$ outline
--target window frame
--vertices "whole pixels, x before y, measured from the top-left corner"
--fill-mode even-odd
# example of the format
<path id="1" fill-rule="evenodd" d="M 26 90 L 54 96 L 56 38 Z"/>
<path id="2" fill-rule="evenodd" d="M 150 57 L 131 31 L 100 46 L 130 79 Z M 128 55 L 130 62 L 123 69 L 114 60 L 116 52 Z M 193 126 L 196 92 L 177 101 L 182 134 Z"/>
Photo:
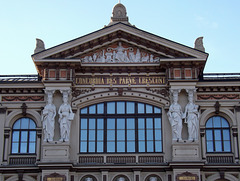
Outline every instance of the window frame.
<path id="1" fill-rule="evenodd" d="M 141 102 L 133 101 L 125 101 L 119 100 L 121 101 L 106 101 L 91 105 L 81 108 L 79 113 L 80 117 L 79 124 L 79 153 L 82 154 L 124 154 L 139 153 L 143 154 L 145 153 L 149 154 L 154 153 L 163 153 L 163 141 L 162 118 L 162 108 L 152 105 Z M 109 151 L 107 146 L 108 142 L 107 138 L 108 134 L 107 121 L 109 119 L 114 119 L 115 126 L 113 130 L 115 137 L 113 142 L 114 146 L 114 151 Z M 140 152 L 139 143 L 140 142 L 138 134 L 139 134 L 138 119 L 144 119 L 145 123 L 145 138 L 144 143 L 145 141 L 145 151 Z M 95 144 L 94 151 L 89 150 L 89 119 L 95 119 Z M 103 142 L 102 140 L 103 147 L 102 151 L 98 151 L 97 144 L 98 140 L 97 139 L 97 123 L 98 119 L 103 119 Z M 122 129 L 126 137 L 123 141 L 125 146 L 124 151 L 119 151 L 117 144 L 121 142 L 121 141 L 117 139 L 117 132 Z M 148 118 L 152 119 L 152 123 L 153 127 L 152 130 L 152 134 L 153 139 L 151 140 L 147 139 L 147 130 L 146 123 Z M 99 104 L 103 104 L 103 114 L 94 114 L 94 113 L 90 114 L 89 108 L 95 106 L 95 113 L 99 110 L 97 109 Z M 107 110 L 107 105 L 113 103 L 114 103 L 115 113 L 109 114 Z M 117 110 L 118 112 L 117 105 L 118 104 L 124 103 L 124 113 L 118 114 Z M 128 104 L 134 103 L 134 113 L 127 113 Z M 134 128 L 128 129 L 127 124 L 129 119 L 133 119 L 134 123 Z M 117 124 L 121 118 L 125 123 L 124 128 L 118 129 Z M 138 113 L 138 104 L 144 104 L 144 113 Z M 152 146 L 153 151 L 147 150 L 147 142 L 152 140 L 153 148 Z M 134 139 L 128 139 L 128 132 L 132 132 L 130 131 L 134 131 Z M 160 123 L 159 129 L 154 125 L 155 119 L 159 119 Z M 86 130 L 82 128 L 82 120 L 85 119 L 84 121 L 87 122 L 87 126 L 85 125 Z M 130 149 L 127 144 L 130 144 L 134 142 L 134 149 Z M 152 110 L 152 113 L 147 113 L 147 106 L 150 106 Z M 88 134 L 82 140 L 83 131 Z M 158 129 L 159 136 L 158 134 L 158 139 L 156 139 L 155 133 Z M 85 150 L 81 149 L 83 141 L 85 145 Z M 162 145 L 157 147 L 155 146 L 157 142 Z M 157 109 L 159 112 L 155 113 Z"/>
<path id="2" fill-rule="evenodd" d="M 12 126 L 11 142 L 11 146 L 10 153 L 12 155 L 36 155 L 37 153 L 37 126 L 36 122 L 32 119 L 28 117 L 21 117 L 14 122 Z M 29 120 L 28 121 L 28 128 L 21 128 L 21 121 L 25 119 Z M 26 152 L 21 152 L 21 143 L 25 143 L 27 144 L 26 148 Z M 13 143 L 18 143 L 17 150 L 17 152 L 13 152 Z M 23 131 L 24 132 L 26 132 L 27 138 L 25 142 L 25 140 L 21 140 Z M 30 143 L 34 143 L 34 153 L 31 153 L 30 150 Z M 15 133 L 13 132 L 18 132 L 18 140 L 16 141 L 13 140 L 14 138 L 13 134 Z M 32 142 L 30 139 L 30 133 L 33 132 L 34 132 L 34 138 L 35 138 Z M 20 123 L 20 127 L 18 128 L 14 128 L 15 124 L 17 124 L 18 120 Z M 33 123 L 35 128 L 30 128 L 31 121 Z"/>
<path id="3" fill-rule="evenodd" d="M 206 153 L 209 154 L 217 154 L 228 153 L 232 153 L 232 146 L 231 131 L 229 122 L 225 117 L 217 115 L 216 115 L 209 117 L 205 124 L 205 133 Z M 214 127 L 214 119 L 216 122 L 218 118 L 219 119 L 221 120 L 220 122 L 221 126 L 219 127 Z M 226 141 L 227 141 L 229 145 L 230 150 L 228 151 L 223 151 L 225 150 L 224 143 Z M 221 143 L 221 151 L 218 151 L 216 147 L 216 143 L 217 141 L 219 142 Z M 229 135 L 227 135 L 229 138 L 229 140 L 225 140 L 224 137 L 224 131 L 227 130 Z M 208 142 L 212 142 L 212 147 L 213 151 L 209 151 L 208 148 Z M 216 131 L 220 131 L 220 138 L 217 140 L 216 139 Z M 225 122 L 229 125 L 227 127 L 223 127 L 222 124 L 222 120 L 227 121 Z M 211 127 L 207 127 L 207 125 L 209 121 L 212 121 L 212 125 Z M 207 135 L 208 130 L 210 132 L 212 139 L 208 139 L 208 133 Z"/>

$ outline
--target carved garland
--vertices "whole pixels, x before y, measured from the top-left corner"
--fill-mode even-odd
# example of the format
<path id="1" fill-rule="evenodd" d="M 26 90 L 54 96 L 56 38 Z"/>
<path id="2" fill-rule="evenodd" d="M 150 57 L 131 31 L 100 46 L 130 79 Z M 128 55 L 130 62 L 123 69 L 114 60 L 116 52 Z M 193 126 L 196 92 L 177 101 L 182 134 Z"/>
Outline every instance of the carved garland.
<path id="1" fill-rule="evenodd" d="M 8 102 L 15 101 L 44 101 L 44 96 L 3 96 L 2 99 L 2 101 L 10 101 Z"/>
<path id="2" fill-rule="evenodd" d="M 223 94 L 225 95 L 217 94 L 213 94 L 211 95 L 208 94 L 204 95 L 198 95 L 197 98 L 199 100 L 213 100 L 218 99 L 216 100 L 229 99 L 240 99 L 240 95 L 238 94 Z"/>

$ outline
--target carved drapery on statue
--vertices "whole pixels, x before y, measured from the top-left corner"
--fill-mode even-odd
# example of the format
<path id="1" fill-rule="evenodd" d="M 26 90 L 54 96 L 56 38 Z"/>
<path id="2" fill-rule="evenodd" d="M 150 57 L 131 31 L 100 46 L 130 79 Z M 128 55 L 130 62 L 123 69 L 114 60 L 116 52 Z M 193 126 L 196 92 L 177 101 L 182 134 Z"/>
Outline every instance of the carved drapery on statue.
<path id="1" fill-rule="evenodd" d="M 105 49 L 100 50 L 95 52 L 95 53 L 85 55 L 84 57 L 80 58 L 83 64 L 84 63 L 128 63 L 126 62 L 135 63 L 158 63 L 160 60 L 160 58 L 155 56 L 152 54 L 148 52 L 143 51 L 137 48 L 130 47 L 119 42 L 118 44 L 114 44 Z"/>
<path id="2" fill-rule="evenodd" d="M 41 116 L 43 127 L 44 136 L 44 140 L 45 142 L 49 141 L 53 141 L 55 125 L 56 108 L 55 105 L 53 103 L 53 98 L 54 90 L 45 90 L 45 92 L 47 95 L 47 103 L 42 112 L 42 118 Z"/>
<path id="3" fill-rule="evenodd" d="M 185 108 L 185 113 L 184 111 L 183 118 L 185 119 L 184 124 L 185 122 L 188 126 L 188 140 L 198 140 L 199 118 L 198 105 L 194 104 L 194 91 L 195 93 L 196 89 L 189 89 L 187 90 L 186 90 L 188 94 L 188 101 L 189 101 Z"/>
<path id="4" fill-rule="evenodd" d="M 173 98 L 173 102 L 170 107 L 168 114 L 167 112 L 168 118 L 169 119 L 172 129 L 172 140 L 182 140 L 182 114 L 183 116 L 182 110 L 180 104 L 178 104 L 178 94 L 180 91 L 180 89 L 172 89 L 171 91 Z"/>
<path id="5" fill-rule="evenodd" d="M 59 115 L 59 119 L 58 121 L 60 125 L 60 140 L 58 141 L 69 141 L 70 135 L 71 126 L 71 122 L 74 118 L 74 113 L 72 111 L 71 104 L 70 106 L 69 101 L 68 99 L 71 91 L 69 90 L 61 90 L 61 92 L 63 96 L 63 102 L 59 109 L 58 113 Z"/>

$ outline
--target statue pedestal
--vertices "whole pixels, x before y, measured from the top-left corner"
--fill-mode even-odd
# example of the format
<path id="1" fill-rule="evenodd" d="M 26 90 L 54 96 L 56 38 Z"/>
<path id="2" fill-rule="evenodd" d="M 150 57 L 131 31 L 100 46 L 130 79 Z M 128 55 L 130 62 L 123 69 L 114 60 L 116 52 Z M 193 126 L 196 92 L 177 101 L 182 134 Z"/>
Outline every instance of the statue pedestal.
<path id="1" fill-rule="evenodd" d="M 69 156 L 70 146 L 68 142 L 51 141 L 53 142 L 48 142 L 43 144 L 42 161 L 43 162 L 69 162 L 70 160 Z"/>
<path id="2" fill-rule="evenodd" d="M 194 141 L 182 140 L 178 142 L 177 141 L 172 143 L 172 161 L 200 161 L 200 153 L 199 142 L 198 140 L 193 142 Z"/>

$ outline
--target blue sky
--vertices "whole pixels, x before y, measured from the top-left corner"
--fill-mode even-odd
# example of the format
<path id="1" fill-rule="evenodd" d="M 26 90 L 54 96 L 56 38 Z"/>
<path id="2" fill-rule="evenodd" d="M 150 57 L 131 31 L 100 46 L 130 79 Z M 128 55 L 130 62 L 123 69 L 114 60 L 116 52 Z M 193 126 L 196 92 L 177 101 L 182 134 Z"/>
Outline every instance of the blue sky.
<path id="1" fill-rule="evenodd" d="M 32 0 L 2 0 L 0 3 L 0 57 L 1 64 L 0 69 L 0 75 L 9 74 L 35 74 L 37 73 L 31 57 L 35 48 L 35 39 L 40 37 L 45 43 L 45 47 L 49 48 L 92 32 L 97 30 L 108 24 L 112 15 L 112 9 L 118 0 Z M 207 73 L 233 73 L 240 72 L 240 58 L 239 53 L 240 49 L 239 45 L 240 41 L 240 1 L 238 0 L 149 0 L 120 0 L 126 7 L 130 23 L 141 29 L 165 38 L 188 46 L 193 47 L 195 39 L 200 36 L 203 36 L 204 45 L 209 57 L 204 72 Z"/>

